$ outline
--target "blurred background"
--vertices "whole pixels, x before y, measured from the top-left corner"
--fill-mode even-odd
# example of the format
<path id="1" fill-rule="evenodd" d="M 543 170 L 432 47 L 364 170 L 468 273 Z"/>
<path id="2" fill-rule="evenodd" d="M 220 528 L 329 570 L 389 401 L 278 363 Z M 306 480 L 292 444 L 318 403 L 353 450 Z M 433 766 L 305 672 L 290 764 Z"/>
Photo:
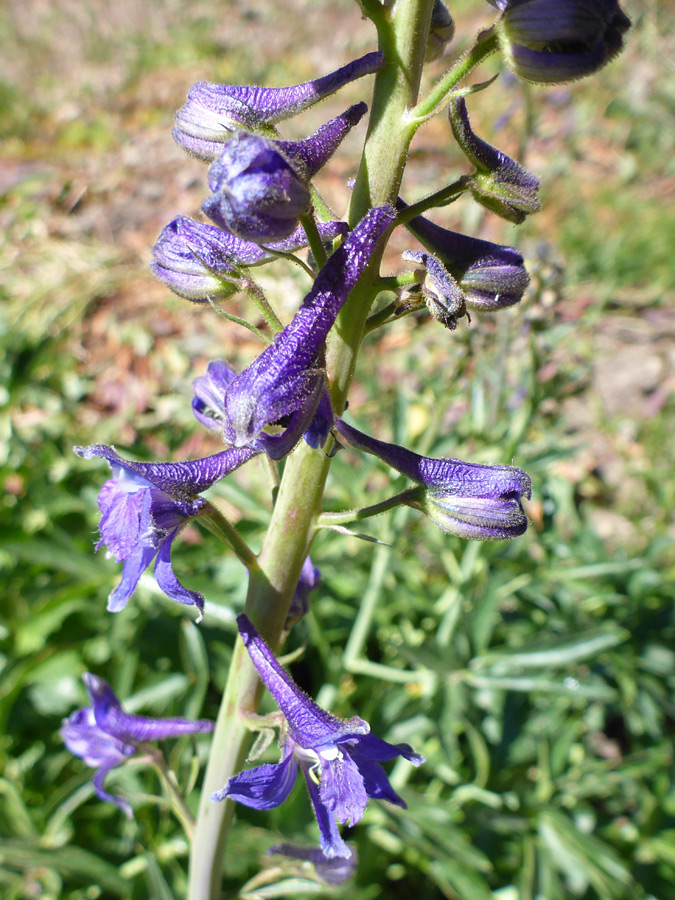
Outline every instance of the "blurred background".
<path id="1" fill-rule="evenodd" d="M 543 211 L 516 229 L 464 200 L 429 216 L 441 224 L 518 247 L 525 255 L 533 283 L 519 307 L 448 332 L 426 318 L 406 318 L 366 339 L 351 399 L 352 422 L 425 453 L 522 466 L 535 484 L 527 535 L 508 544 L 463 543 L 407 509 L 359 527 L 382 545 L 323 531 L 312 550 L 323 579 L 307 618 L 293 631 L 288 648 L 307 647 L 292 671 L 304 688 L 339 715 L 360 714 L 384 739 L 409 742 L 428 759 L 421 770 L 397 763 L 391 779 L 410 805 L 407 812 L 373 802 L 361 824 L 347 833 L 361 860 L 350 885 L 327 889 L 307 866 L 264 855 L 279 840 L 312 845 L 318 832 L 302 790 L 269 815 L 239 808 L 226 865 L 228 897 L 318 895 L 466 900 L 673 899 L 675 895 L 675 786 L 672 779 L 675 716 L 674 529 L 675 379 L 675 12 L 667 0 L 625 0 L 634 25 L 625 53 L 599 74 L 580 83 L 551 89 L 528 88 L 505 74 L 487 91 L 468 99 L 474 129 L 542 176 Z M 194 80 L 285 85 L 316 77 L 375 47 L 374 30 L 350 0 L 204 1 L 6 0 L 0 11 L 0 267 L 1 415 L 0 834 L 0 893 L 9 900 L 167 899 L 184 897 L 187 843 L 159 794 L 157 778 L 140 759 L 108 778 L 135 806 L 135 822 L 94 798 L 88 769 L 65 750 L 58 735 L 62 718 L 87 701 L 80 674 L 88 670 L 108 679 L 131 712 L 215 717 L 246 587 L 240 566 L 208 536 L 191 527 L 173 552 L 177 573 L 207 596 L 207 617 L 199 627 L 146 576 L 125 611 L 113 617 L 104 608 L 120 568 L 94 549 L 98 520 L 96 496 L 109 468 L 74 456 L 72 445 L 104 442 L 140 459 L 183 459 L 219 450 L 218 437 L 198 429 L 190 413 L 191 382 L 214 357 L 242 366 L 260 350 L 247 332 L 171 294 L 148 273 L 152 246 L 161 228 L 177 214 L 196 214 L 205 194 L 205 165 L 186 157 L 171 140 L 172 117 Z M 419 131 L 402 191 L 409 203 L 467 171 L 442 114 Z M 344 451 L 335 460 L 325 502 L 330 510 L 378 501 L 404 485 L 375 460 Z M 263 474 L 254 462 L 214 489 L 213 496 L 257 550 L 271 506 Z M 364 130 L 361 125 L 317 182 L 339 216 L 346 208 Z M 307 278 L 283 262 L 257 270 L 269 297 L 288 319 L 307 290 Z M 300 138 L 372 90 L 366 79 L 283 126 L 283 137 Z M 454 57 L 493 16 L 482 0 L 456 0 Z M 184 739 L 165 747 L 183 788 L 193 783 L 209 741 Z M 399 254 L 415 242 L 397 231 L 384 264 L 388 273 L 404 269 Z M 445 69 L 441 59 L 429 65 L 426 86 Z M 251 307 L 235 298 L 231 311 L 252 317 Z M 492 59 L 475 79 L 498 71 Z"/>

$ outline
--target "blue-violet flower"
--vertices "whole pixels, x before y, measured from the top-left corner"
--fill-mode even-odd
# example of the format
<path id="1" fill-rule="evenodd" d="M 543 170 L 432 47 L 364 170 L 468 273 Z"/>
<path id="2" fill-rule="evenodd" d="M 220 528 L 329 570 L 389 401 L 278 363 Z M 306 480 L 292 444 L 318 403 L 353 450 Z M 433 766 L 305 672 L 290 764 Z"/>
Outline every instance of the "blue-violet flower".
<path id="1" fill-rule="evenodd" d="M 73 448 L 77 454 L 86 459 L 101 457 L 109 461 L 113 477 L 104 484 L 99 494 L 98 503 L 102 515 L 98 548 L 105 544 L 117 562 L 124 562 L 121 582 L 109 596 L 108 610 L 114 613 L 123 609 L 143 573 L 155 559 L 155 578 L 160 589 L 171 598 L 183 604 L 194 605 L 203 614 L 204 599 L 202 594 L 184 587 L 173 572 L 170 553 L 173 541 L 188 522 L 208 509 L 207 500 L 197 496 L 254 456 L 256 451 L 249 448 L 229 449 L 205 458 L 185 462 L 143 463 L 127 460 L 119 456 L 113 448 L 103 445 Z"/>
<path id="2" fill-rule="evenodd" d="M 209 186 L 212 193 L 202 205 L 202 210 L 218 226 L 232 232 L 247 241 L 267 243 L 285 238 L 297 228 L 299 219 L 308 212 L 311 204 L 309 182 L 330 158 L 351 128 L 358 123 L 367 110 L 366 104 L 360 102 L 328 122 L 307 139 L 300 141 L 280 141 L 242 131 L 237 132 L 225 146 L 219 157 L 209 169 Z"/>
<path id="3" fill-rule="evenodd" d="M 520 223 L 530 214 L 538 211 L 542 207 L 537 194 L 540 183 L 539 179 L 509 157 L 477 136 L 471 128 L 464 98 L 451 98 L 449 109 L 450 124 L 458 144 L 477 170 L 469 179 L 469 188 L 476 201 L 508 221 Z"/>
<path id="4" fill-rule="evenodd" d="M 75 711 L 63 723 L 61 735 L 70 752 L 83 759 L 87 765 L 98 770 L 92 780 L 96 793 L 101 800 L 115 804 L 130 818 L 133 814 L 129 804 L 126 800 L 105 791 L 104 784 L 108 772 L 136 753 L 141 743 L 190 734 L 212 732 L 214 724 L 206 720 L 188 720 L 181 718 L 152 718 L 125 713 L 110 686 L 100 678 L 85 672 L 83 679 L 91 698 L 91 705 Z"/>
<path id="5" fill-rule="evenodd" d="M 464 235 L 439 226 L 419 215 L 405 224 L 408 229 L 441 263 L 461 290 L 465 304 L 470 310 L 493 311 L 514 305 L 521 299 L 530 280 L 521 254 L 513 248 Z M 396 208 L 405 209 L 407 205 L 399 200 Z"/>
<path id="6" fill-rule="evenodd" d="M 509 539 L 524 533 L 528 523 L 521 506 L 521 497 L 531 497 L 531 481 L 526 472 L 513 466 L 472 464 L 455 459 L 426 458 L 400 446 L 380 441 L 365 434 L 338 418 L 336 422 L 337 431 L 354 447 L 376 456 L 418 484 L 419 488 L 411 491 L 402 500 L 409 505 L 419 509 L 444 531 L 466 539 L 489 540 Z"/>
<path id="7" fill-rule="evenodd" d="M 290 87 L 272 88 L 244 85 L 230 85 L 198 82 L 190 89 L 187 104 L 178 111 L 173 136 L 177 143 L 189 153 L 207 161 L 217 159 L 224 145 L 236 130 L 242 129 L 250 131 L 265 130 L 277 122 L 295 115 L 313 105 L 345 85 L 361 77 L 378 71 L 385 64 L 382 52 L 372 52 L 321 78 Z"/>
<path id="8" fill-rule="evenodd" d="M 212 800 L 221 801 L 227 797 L 256 809 L 269 809 L 279 806 L 289 795 L 296 781 L 298 766 L 302 769 L 319 824 L 321 849 L 327 858 L 351 858 L 351 851 L 339 835 L 336 822 L 354 825 L 362 818 L 369 798 L 384 799 L 405 809 L 405 803 L 393 789 L 380 763 L 402 756 L 416 766 L 425 761 L 406 744 L 393 745 L 371 734 L 368 723 L 358 717 L 343 721 L 322 709 L 302 691 L 280 665 L 246 616 L 241 614 L 237 620 L 241 637 L 262 680 L 277 702 L 289 726 L 282 738 L 282 758 L 278 764 L 264 764 L 231 777 L 224 788 L 212 795 Z"/>
<path id="9" fill-rule="evenodd" d="M 304 230 L 301 225 L 288 237 L 281 241 L 269 243 L 265 250 L 255 243 L 245 241 L 231 233 L 208 223 L 198 222 L 185 216 L 178 216 L 162 230 L 153 249 L 151 268 L 156 277 L 178 295 L 194 302 L 204 302 L 222 300 L 237 292 L 241 268 L 255 266 L 274 260 L 274 251 L 290 252 L 308 245 Z M 323 241 L 330 241 L 348 231 L 347 223 L 336 221 L 316 223 Z"/>

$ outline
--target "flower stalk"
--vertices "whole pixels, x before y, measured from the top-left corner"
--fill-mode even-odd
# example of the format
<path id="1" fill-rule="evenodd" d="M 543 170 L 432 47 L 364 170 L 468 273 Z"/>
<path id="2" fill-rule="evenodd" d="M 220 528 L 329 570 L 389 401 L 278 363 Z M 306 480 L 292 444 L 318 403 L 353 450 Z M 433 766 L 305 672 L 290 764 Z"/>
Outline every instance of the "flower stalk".
<path id="1" fill-rule="evenodd" d="M 405 112 L 416 103 L 426 44 L 417 37 L 428 29 L 434 0 L 400 0 L 391 17 L 377 18 L 378 34 L 386 62 L 376 77 L 370 124 L 350 209 L 349 222 L 352 227 L 373 207 L 397 199 L 406 155 L 415 129 L 405 122 Z M 297 582 L 314 536 L 330 460 L 325 451 L 312 449 L 302 442 L 287 460 L 269 527 L 258 560 L 258 569 L 251 572 L 245 612 L 273 652 L 277 650 Z M 251 736 L 241 717 L 256 711 L 262 685 L 240 638 L 236 643 L 205 776 L 190 863 L 188 900 L 216 900 L 220 895 L 224 850 L 234 811 L 231 799 L 214 805 L 209 796 L 219 789 L 243 766 Z M 337 411 L 343 410 L 369 310 L 377 289 L 374 283 L 381 259 L 381 249 L 376 249 L 366 270 L 350 296 L 328 338 L 326 360 L 333 404 Z"/>

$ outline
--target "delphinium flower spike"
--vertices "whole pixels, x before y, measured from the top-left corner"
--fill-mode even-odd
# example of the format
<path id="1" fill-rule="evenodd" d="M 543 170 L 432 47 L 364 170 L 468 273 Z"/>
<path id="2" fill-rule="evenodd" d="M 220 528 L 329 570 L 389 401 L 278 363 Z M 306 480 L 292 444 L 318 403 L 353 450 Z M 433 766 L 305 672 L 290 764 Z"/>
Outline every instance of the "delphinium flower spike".
<path id="1" fill-rule="evenodd" d="M 206 719 L 194 721 L 181 718 L 152 718 L 125 713 L 110 686 L 100 678 L 85 672 L 83 679 L 91 698 L 91 705 L 75 711 L 64 721 L 61 733 L 64 742 L 71 753 L 83 759 L 88 766 L 98 769 L 92 781 L 99 799 L 115 804 L 129 817 L 134 816 L 127 800 L 104 791 L 104 783 L 108 772 L 136 753 L 141 743 L 192 734 L 211 732 L 215 725 Z"/>
<path id="2" fill-rule="evenodd" d="M 176 294 L 194 302 L 224 299 L 235 293 L 239 289 L 232 279 L 238 269 L 261 265 L 274 259 L 274 251 L 289 252 L 307 246 L 307 238 L 301 225 L 284 240 L 269 243 L 264 250 L 258 244 L 243 240 L 230 232 L 211 224 L 196 221 L 185 216 L 178 216 L 163 229 L 153 249 L 152 272 Z M 345 222 L 332 221 L 316 223 L 322 241 L 329 241 L 340 235 L 346 234 L 348 227 Z"/>
<path id="3" fill-rule="evenodd" d="M 221 801 L 228 797 L 256 809 L 269 809 L 279 806 L 289 795 L 296 781 L 298 766 L 302 769 L 319 824 L 321 849 L 327 858 L 351 857 L 351 851 L 339 835 L 337 823 L 355 824 L 362 818 L 369 798 L 383 799 L 405 808 L 405 803 L 393 789 L 380 763 L 402 756 L 416 766 L 425 761 L 406 744 L 393 745 L 371 734 L 369 725 L 358 717 L 343 721 L 322 709 L 301 690 L 277 661 L 248 618 L 242 614 L 237 621 L 242 640 L 263 682 L 273 695 L 287 722 L 288 728 L 282 738 L 282 758 L 278 764 L 264 764 L 231 777 L 223 789 L 212 795 L 212 800 Z"/>
<path id="4" fill-rule="evenodd" d="M 202 210 L 215 224 L 232 232 L 247 241 L 267 243 L 285 238 L 297 228 L 300 217 L 309 211 L 311 200 L 309 182 L 330 158 L 351 128 L 358 123 L 367 110 L 366 103 L 358 103 L 327 123 L 303 141 L 280 141 L 243 131 L 236 132 L 209 169 L 209 186 L 212 193 L 202 205 Z"/>
<path id="5" fill-rule="evenodd" d="M 528 522 L 521 505 L 521 497 L 531 497 L 531 481 L 526 472 L 513 466 L 472 464 L 455 459 L 441 459 L 424 457 L 398 445 L 387 443 L 368 436 L 341 419 L 337 419 L 336 426 L 339 433 L 355 448 L 373 454 L 418 484 L 420 488 L 410 492 L 403 501 L 421 510 L 444 531 L 466 539 L 489 540 L 501 540 L 515 537 L 525 532 Z"/>
<path id="6" fill-rule="evenodd" d="M 583 77 L 597 71 L 614 58 L 623 48 L 623 37 L 632 24 L 615 0 L 488 0 L 502 12 L 496 28 L 500 49 L 505 62 L 519 77 L 531 82 L 545 84 L 559 84 Z"/>
<path id="7" fill-rule="evenodd" d="M 223 398 L 223 434 L 225 442 L 235 447 L 250 447 L 264 451 L 274 458 L 281 458 L 290 452 L 310 424 L 325 396 L 325 376 L 318 359 L 328 333 L 352 289 L 364 271 L 379 239 L 393 223 L 395 216 L 393 207 L 386 205 L 370 210 L 328 260 L 319 273 L 313 287 L 290 323 L 276 336 L 273 344 L 265 349 L 250 366 L 226 385 Z M 266 434 L 263 429 L 283 419 L 288 422 L 282 434 Z"/>
<path id="8" fill-rule="evenodd" d="M 384 65 L 384 55 L 379 52 L 371 52 L 323 77 L 290 87 L 272 88 L 244 85 L 230 85 L 198 82 L 190 89 L 186 105 L 178 111 L 173 136 L 177 143 L 188 152 L 204 160 L 214 160 L 222 153 L 223 144 L 239 129 L 254 131 L 291 117 L 308 108 L 352 81 L 379 70 Z"/>
<path id="9" fill-rule="evenodd" d="M 124 562 L 122 580 L 109 596 L 108 610 L 114 613 L 123 609 L 143 573 L 155 559 L 155 578 L 160 589 L 171 598 L 183 604 L 196 605 L 201 617 L 204 605 L 203 595 L 181 585 L 173 571 L 170 556 L 173 541 L 187 524 L 204 510 L 208 502 L 198 495 L 254 456 L 257 452 L 252 448 L 229 449 L 205 458 L 185 462 L 141 463 L 127 460 L 119 456 L 113 448 L 103 445 L 73 448 L 77 454 L 86 459 L 101 457 L 109 461 L 113 477 L 104 484 L 99 494 L 98 503 L 102 515 L 98 548 L 105 544 L 117 562 Z"/>
<path id="10" fill-rule="evenodd" d="M 539 179 L 502 152 L 477 136 L 471 128 L 464 97 L 452 97 L 449 107 L 450 123 L 456 140 L 463 151 L 477 169 L 468 182 L 470 191 L 477 202 L 511 222 L 520 223 L 530 214 L 537 212 L 542 207 L 537 194 L 540 183 Z"/>
<path id="11" fill-rule="evenodd" d="M 521 254 L 515 249 L 458 233 L 441 227 L 421 216 L 417 216 L 406 223 L 406 227 L 443 265 L 461 291 L 465 305 L 471 310 L 484 311 L 493 311 L 511 306 L 520 301 L 529 282 L 529 277 Z M 403 211 L 408 205 L 399 199 L 396 207 Z"/>

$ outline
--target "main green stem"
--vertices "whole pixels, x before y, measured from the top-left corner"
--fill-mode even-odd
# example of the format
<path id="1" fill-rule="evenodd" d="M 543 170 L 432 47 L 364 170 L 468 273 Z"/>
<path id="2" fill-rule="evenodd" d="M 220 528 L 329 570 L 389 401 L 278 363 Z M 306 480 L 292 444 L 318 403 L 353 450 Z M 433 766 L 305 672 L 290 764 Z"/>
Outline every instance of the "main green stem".
<path id="1" fill-rule="evenodd" d="M 433 0 L 399 0 L 394 8 L 383 10 L 377 22 L 380 49 L 385 53 L 386 64 L 376 77 L 372 109 L 364 152 L 352 199 L 349 220 L 353 226 L 370 208 L 396 199 L 414 127 L 405 121 L 405 113 L 416 103 Z M 278 648 L 293 593 L 315 531 L 330 461 L 325 451 L 313 450 L 302 442 L 287 460 L 270 524 L 258 561 L 258 568 L 251 571 L 246 613 L 274 651 Z M 214 804 L 209 796 L 244 766 L 251 735 L 242 718 L 257 709 L 262 684 L 240 639 L 236 640 L 230 670 L 216 726 L 202 792 L 190 862 L 188 900 L 220 900 L 222 871 L 226 838 L 233 818 L 234 804 L 229 800 Z M 344 408 L 378 275 L 383 248 L 379 249 L 344 307 L 327 342 L 326 358 L 335 409 L 339 412 Z"/>

